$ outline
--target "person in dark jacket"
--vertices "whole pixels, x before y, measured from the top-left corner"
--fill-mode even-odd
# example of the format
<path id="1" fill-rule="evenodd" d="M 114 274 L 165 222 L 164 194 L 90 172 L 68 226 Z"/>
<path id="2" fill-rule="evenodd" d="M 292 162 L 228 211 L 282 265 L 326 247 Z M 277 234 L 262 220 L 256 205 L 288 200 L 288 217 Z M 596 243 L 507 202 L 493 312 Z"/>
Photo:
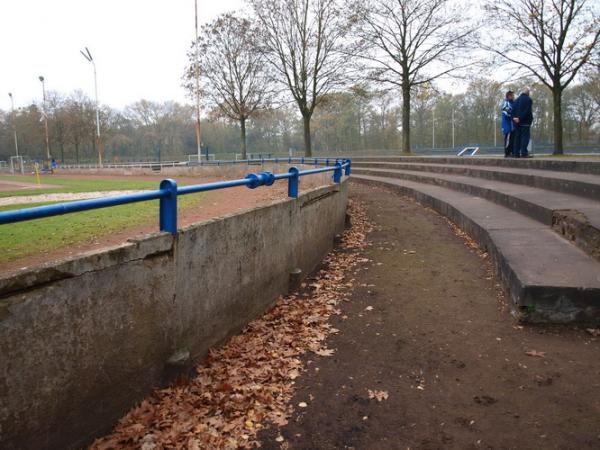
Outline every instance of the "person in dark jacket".
<path id="1" fill-rule="evenodd" d="M 506 93 L 501 110 L 501 126 L 504 137 L 504 145 L 505 157 L 513 157 L 514 134 L 514 130 L 516 126 L 512 119 L 513 117 L 514 92 L 510 90 Z"/>
<path id="2" fill-rule="evenodd" d="M 516 126 L 515 133 L 515 140 L 513 149 L 514 157 L 521 158 L 531 158 L 527 150 L 530 139 L 530 130 L 533 120 L 532 107 L 533 103 L 530 97 L 530 88 L 525 87 L 513 105 L 513 120 Z"/>

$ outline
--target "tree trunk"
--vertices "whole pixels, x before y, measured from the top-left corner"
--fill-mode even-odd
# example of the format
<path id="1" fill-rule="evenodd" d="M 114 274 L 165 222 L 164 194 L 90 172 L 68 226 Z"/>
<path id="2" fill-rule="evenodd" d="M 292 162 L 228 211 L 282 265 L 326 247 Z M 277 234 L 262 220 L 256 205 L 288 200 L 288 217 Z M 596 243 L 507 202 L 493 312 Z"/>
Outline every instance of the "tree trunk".
<path id="1" fill-rule="evenodd" d="M 305 153 L 305 157 L 312 157 L 312 149 L 311 138 L 310 125 L 311 115 L 307 114 L 303 114 L 304 135 Z"/>
<path id="2" fill-rule="evenodd" d="M 242 158 L 240 159 L 244 160 L 247 159 L 247 152 L 246 131 L 246 120 L 247 119 L 244 118 L 240 119 L 240 125 L 241 133 L 240 137 L 241 141 L 241 148 Z"/>
<path id="3" fill-rule="evenodd" d="M 553 121 L 554 131 L 554 155 L 563 155 L 563 135 L 562 112 L 562 91 L 558 88 L 554 88 L 552 94 L 553 92 L 553 109 L 554 117 Z"/>
<path id="4" fill-rule="evenodd" d="M 410 85 L 405 81 L 402 85 L 402 151 L 404 153 L 411 153 L 410 138 L 410 113 L 411 109 L 410 100 L 411 100 Z"/>
<path id="5" fill-rule="evenodd" d="M 76 163 L 79 164 L 79 144 L 77 143 L 75 143 L 76 159 Z"/>

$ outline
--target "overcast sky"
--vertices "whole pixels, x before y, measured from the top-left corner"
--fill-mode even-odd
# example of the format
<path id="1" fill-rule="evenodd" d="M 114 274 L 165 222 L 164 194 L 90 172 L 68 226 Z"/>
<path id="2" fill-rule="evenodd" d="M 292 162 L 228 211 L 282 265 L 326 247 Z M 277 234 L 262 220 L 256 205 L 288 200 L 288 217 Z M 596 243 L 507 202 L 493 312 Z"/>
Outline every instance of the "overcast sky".
<path id="1" fill-rule="evenodd" d="M 21 107 L 41 98 L 41 85 L 37 77 L 42 74 L 46 80 L 46 89 L 66 93 L 79 88 L 93 98 L 93 68 L 78 51 L 87 45 L 97 63 L 100 102 L 119 108 L 142 98 L 160 101 L 168 100 L 187 101 L 181 85 L 181 79 L 186 61 L 186 53 L 194 37 L 194 0 L 0 0 L 0 109 L 8 110 L 10 106 L 9 92 L 13 93 L 16 107 Z M 199 21 L 204 24 L 222 12 L 239 9 L 243 6 L 242 0 L 199 0 Z"/>

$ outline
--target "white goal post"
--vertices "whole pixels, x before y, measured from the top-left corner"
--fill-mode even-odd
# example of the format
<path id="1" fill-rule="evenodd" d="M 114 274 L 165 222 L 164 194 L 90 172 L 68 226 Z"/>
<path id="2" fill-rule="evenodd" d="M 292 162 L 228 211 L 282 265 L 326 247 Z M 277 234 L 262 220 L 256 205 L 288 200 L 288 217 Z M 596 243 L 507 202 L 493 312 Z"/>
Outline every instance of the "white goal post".
<path id="1" fill-rule="evenodd" d="M 12 174 L 15 174 L 17 170 L 18 171 L 23 175 L 24 175 L 24 164 L 23 157 L 21 156 L 11 156 L 10 159 L 10 170 Z"/>

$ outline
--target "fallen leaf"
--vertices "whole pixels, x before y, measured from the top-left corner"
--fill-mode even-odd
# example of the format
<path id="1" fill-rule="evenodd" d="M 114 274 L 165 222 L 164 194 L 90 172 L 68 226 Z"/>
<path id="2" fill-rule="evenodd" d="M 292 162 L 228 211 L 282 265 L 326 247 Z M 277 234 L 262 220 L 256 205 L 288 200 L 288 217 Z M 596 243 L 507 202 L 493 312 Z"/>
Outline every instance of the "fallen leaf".
<path id="1" fill-rule="evenodd" d="M 320 349 L 315 351 L 314 352 L 314 353 L 320 356 L 327 357 L 331 356 L 334 354 L 335 350 L 333 349 Z"/>
<path id="2" fill-rule="evenodd" d="M 534 357 L 539 357 L 543 358 L 544 357 L 546 352 L 539 352 L 535 350 L 530 350 L 525 352 L 526 355 Z"/>
<path id="3" fill-rule="evenodd" d="M 375 390 L 371 390 L 369 389 L 368 391 L 369 399 L 375 399 L 379 402 L 384 401 L 382 400 L 387 400 L 390 394 L 386 391 Z"/>

